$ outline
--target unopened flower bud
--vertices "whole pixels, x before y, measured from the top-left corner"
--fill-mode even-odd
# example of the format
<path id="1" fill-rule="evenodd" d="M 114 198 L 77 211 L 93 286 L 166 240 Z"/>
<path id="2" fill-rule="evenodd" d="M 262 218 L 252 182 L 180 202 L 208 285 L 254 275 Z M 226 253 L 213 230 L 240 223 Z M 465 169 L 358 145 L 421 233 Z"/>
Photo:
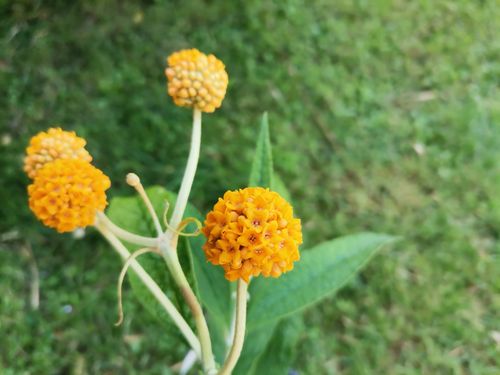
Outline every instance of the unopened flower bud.
<path id="1" fill-rule="evenodd" d="M 168 67 L 166 68 L 165 73 L 168 80 L 168 93 L 173 99 L 175 104 L 179 106 L 195 108 L 203 112 L 211 113 L 220 107 L 225 96 L 228 83 L 228 76 L 223 63 L 213 55 L 206 55 L 195 49 L 189 49 L 176 52 L 169 56 L 167 60 Z"/>
<path id="2" fill-rule="evenodd" d="M 141 184 L 140 179 L 135 173 L 128 173 L 126 177 L 126 182 L 129 186 L 134 187 L 135 187 Z"/>

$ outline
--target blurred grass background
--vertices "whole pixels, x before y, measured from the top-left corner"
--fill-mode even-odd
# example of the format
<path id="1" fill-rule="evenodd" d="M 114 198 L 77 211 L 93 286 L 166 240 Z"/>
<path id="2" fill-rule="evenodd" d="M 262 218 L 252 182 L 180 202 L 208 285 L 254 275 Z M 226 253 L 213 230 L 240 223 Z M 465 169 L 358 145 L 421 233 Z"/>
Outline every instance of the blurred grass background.
<path id="1" fill-rule="evenodd" d="M 500 8 L 497 1 L 353 1 L 305 0 L 229 2 L 189 1 L 80 1 L 0 1 L 0 106 L 1 129 L 0 170 L 0 373 L 5 374 L 161 374 L 182 357 L 187 348 L 178 345 L 175 331 L 161 330 L 129 292 L 125 294 L 126 325 L 115 329 L 116 311 L 115 285 L 121 262 L 91 230 L 83 241 L 45 229 L 29 212 L 25 190 L 29 181 L 21 171 L 23 152 L 31 135 L 57 123 L 85 137 L 96 164 L 113 179 L 110 197 L 132 193 L 123 180 L 126 172 L 137 171 L 145 184 L 159 184 L 175 190 L 179 185 L 187 153 L 190 128 L 190 111 L 176 108 L 165 93 L 164 58 L 173 51 L 192 46 L 215 54 L 226 63 L 231 85 L 221 110 L 204 117 L 202 158 L 192 198 L 205 211 L 225 189 L 245 186 L 261 113 L 269 110 L 276 168 L 290 189 L 306 232 L 305 247 L 344 234 L 367 230 L 401 235 L 405 239 L 375 258 L 363 273 L 336 296 L 307 311 L 295 361 L 289 365 L 303 374 L 498 374 L 500 370 L 500 282 L 499 276 L 500 180 L 500 60 Z M 30 309 L 31 263 L 22 249 L 31 244 L 40 272 L 40 309 Z"/>

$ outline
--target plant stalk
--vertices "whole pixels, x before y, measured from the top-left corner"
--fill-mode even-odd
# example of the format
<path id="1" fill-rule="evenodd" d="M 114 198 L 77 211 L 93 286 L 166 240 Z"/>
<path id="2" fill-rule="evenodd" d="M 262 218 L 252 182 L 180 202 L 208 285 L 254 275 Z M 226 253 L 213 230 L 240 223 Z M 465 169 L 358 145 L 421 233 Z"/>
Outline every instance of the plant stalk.
<path id="1" fill-rule="evenodd" d="M 184 298 L 194 318 L 201 347 L 201 356 L 204 370 L 206 374 L 213 374 L 215 371 L 215 361 L 212 350 L 210 333 L 208 327 L 202 308 L 181 267 L 180 263 L 177 256 L 177 252 L 171 252 L 168 258 L 166 258 L 167 263 L 176 282 L 179 287 Z"/>
<path id="2" fill-rule="evenodd" d="M 102 212 L 98 212 L 96 215 L 95 227 L 103 227 L 105 228 L 119 238 L 127 242 L 138 245 L 148 247 L 158 248 L 158 238 L 147 237 L 138 235 L 130 232 L 120 227 L 115 224 Z"/>
<path id="3" fill-rule="evenodd" d="M 166 262 L 190 309 L 194 317 L 201 348 L 203 368 L 206 374 L 211 374 L 215 373 L 215 362 L 212 350 L 210 334 L 206 320 L 203 314 L 203 310 L 184 273 L 178 258 L 177 252 L 178 234 L 177 229 L 182 220 L 196 172 L 200 152 L 201 140 L 201 135 L 202 113 L 197 109 L 193 109 L 193 125 L 191 139 L 190 150 L 184 174 L 178 194 L 174 210 L 168 227 L 164 234 L 160 239 L 160 250 L 164 257 Z"/>
<path id="4" fill-rule="evenodd" d="M 236 304 L 236 321 L 233 342 L 230 351 L 222 368 L 219 373 L 219 375 L 230 375 L 232 372 L 240 356 L 243 346 L 245 333 L 246 321 L 247 295 L 248 285 L 244 280 L 240 279 L 238 281 Z"/>
<path id="5" fill-rule="evenodd" d="M 186 167 L 180 189 L 179 190 L 175 206 L 170 222 L 170 226 L 175 229 L 181 221 L 186 207 L 196 171 L 200 152 L 201 138 L 201 122 L 202 114 L 198 109 L 194 109 L 193 114 L 193 125 L 191 139 L 190 151 Z"/>
<path id="6" fill-rule="evenodd" d="M 132 260 L 130 263 L 130 267 L 158 301 L 172 319 L 186 339 L 189 344 L 200 359 L 201 357 L 201 353 L 200 342 L 192 330 L 179 312 L 166 295 L 164 294 L 159 286 L 136 260 Z M 117 237 L 101 222 L 97 222 L 95 226 L 97 230 L 101 233 L 112 246 L 115 251 L 120 255 L 123 260 L 129 259 L 130 253 Z"/>

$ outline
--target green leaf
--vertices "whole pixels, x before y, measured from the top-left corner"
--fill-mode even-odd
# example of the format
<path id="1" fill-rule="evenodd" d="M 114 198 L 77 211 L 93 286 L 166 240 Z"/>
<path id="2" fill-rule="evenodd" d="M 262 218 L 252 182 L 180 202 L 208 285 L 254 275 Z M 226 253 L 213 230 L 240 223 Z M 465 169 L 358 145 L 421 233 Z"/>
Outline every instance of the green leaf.
<path id="1" fill-rule="evenodd" d="M 272 154 L 267 113 L 264 113 L 262 121 L 249 181 L 249 186 L 257 186 L 268 187 L 277 192 L 286 200 L 290 201 L 291 197 L 285 185 L 282 180 L 273 170 Z M 272 337 L 278 321 L 275 320 L 267 324 L 259 326 L 252 330 L 247 329 L 243 350 L 233 374 L 252 374 L 259 359 Z M 252 282 L 250 285 L 250 295 L 252 295 Z M 265 371 L 263 373 L 270 373 Z"/>
<path id="2" fill-rule="evenodd" d="M 257 186 L 271 188 L 273 185 L 273 169 L 272 152 L 269 131 L 268 117 L 267 113 L 264 113 L 262 118 L 261 125 L 251 170 L 249 182 L 249 186 Z"/>
<path id="3" fill-rule="evenodd" d="M 135 233 L 147 236 L 157 236 L 153 222 L 142 200 L 137 196 L 131 196 L 129 197 L 116 197 L 111 200 L 107 213 L 108 217 L 116 224 L 125 229 Z M 153 254 L 145 254 L 136 259 L 167 295 L 181 312 L 185 317 L 187 310 L 184 305 L 179 303 L 181 297 L 174 287 L 173 289 L 174 282 L 170 275 L 164 260 L 160 256 Z M 142 305 L 155 317 L 162 323 L 170 322 L 170 318 L 150 292 L 133 272 L 128 272 L 128 277 L 134 293 Z M 160 187 L 147 188 L 147 193 L 154 207 L 157 214 L 161 217 L 166 200 L 172 205 L 175 195 Z M 131 253 L 138 249 L 139 246 L 127 243 L 124 243 Z M 125 294 L 123 298 L 128 298 Z"/>
<path id="4" fill-rule="evenodd" d="M 295 348 L 301 333 L 304 331 L 304 324 L 301 316 L 294 315 L 279 322 L 274 330 L 272 337 L 262 354 L 254 364 L 252 368 L 252 374 L 263 374 L 284 375 L 288 374 L 289 368 L 295 355 Z"/>
<path id="5" fill-rule="evenodd" d="M 278 174 L 274 173 L 271 186 L 271 190 L 272 190 L 278 193 L 287 201 L 291 203 L 292 199 L 291 200 L 291 195 L 288 190 L 285 184 L 281 178 Z"/>
<path id="6" fill-rule="evenodd" d="M 263 113 L 260 130 L 257 142 L 249 180 L 249 186 L 255 186 L 268 187 L 282 195 L 285 199 L 289 200 L 290 196 L 283 182 L 274 172 L 272 158 L 272 149 L 270 139 L 268 119 L 267 113 Z M 252 330 L 247 329 L 245 336 L 245 340 L 241 355 L 234 371 L 234 374 L 250 374 L 252 368 L 256 363 L 271 338 L 277 322 L 274 321 L 269 324 L 258 327 Z M 250 284 L 250 291 L 253 285 Z"/>
<path id="7" fill-rule="evenodd" d="M 280 176 L 275 173 L 273 168 L 272 149 L 270 138 L 270 134 L 267 113 L 264 113 L 262 118 L 260 131 L 257 142 L 249 180 L 249 186 L 255 186 L 266 187 L 280 194 L 285 199 L 290 202 L 291 196 L 286 186 Z"/>
<path id="8" fill-rule="evenodd" d="M 300 334 L 303 330 L 302 316 L 293 316 L 279 321 L 275 321 L 268 323 L 247 331 L 244 343 L 243 351 L 239 359 L 236 367 L 233 373 L 238 374 L 254 375 L 261 374 L 285 374 L 287 368 L 290 364 L 294 355 L 294 350 Z"/>
<path id="9" fill-rule="evenodd" d="M 278 322 L 276 321 L 271 321 L 271 322 L 255 328 L 246 330 L 244 343 L 241 355 L 233 372 L 236 375 L 248 375 L 252 374 L 252 369 L 255 365 L 273 336 L 273 333 Z"/>
<path id="10" fill-rule="evenodd" d="M 392 237 L 367 233 L 342 238 L 327 242 L 305 252 L 294 270 L 278 279 L 255 278 L 250 285 L 250 302 L 246 337 L 242 353 L 234 374 L 258 374 L 262 373 L 277 374 L 284 374 L 293 356 L 293 351 L 300 329 L 292 329 L 300 325 L 301 319 L 296 314 L 282 320 L 282 317 L 304 308 L 339 289 L 353 275 L 360 269 L 377 250 L 382 245 L 391 241 Z M 272 299 L 277 298 L 276 304 L 288 303 L 291 311 L 285 312 L 279 309 L 273 312 L 275 305 L 262 308 L 266 303 L 266 298 Z M 320 277 L 315 281 L 309 282 L 305 281 L 305 269 L 312 269 L 324 274 L 313 275 L 309 278 Z M 301 299 L 302 293 L 307 293 L 308 286 L 312 288 L 316 287 L 320 290 L 307 296 L 309 300 Z M 294 273 L 298 273 L 292 280 L 288 280 Z M 324 261 L 326 270 L 321 270 Z M 333 270 L 337 270 L 335 274 L 331 277 Z M 327 291 L 321 291 L 322 285 Z"/>
<path id="11" fill-rule="evenodd" d="M 334 293 L 340 288 L 367 263 L 370 258 L 379 250 L 381 246 L 394 240 L 392 236 L 370 233 L 361 233 L 340 238 L 320 244 L 310 250 L 303 251 L 301 260 L 297 262 L 294 270 L 276 279 L 257 278 L 252 281 L 251 298 L 248 314 L 248 327 L 251 328 L 277 320 L 307 307 Z"/>

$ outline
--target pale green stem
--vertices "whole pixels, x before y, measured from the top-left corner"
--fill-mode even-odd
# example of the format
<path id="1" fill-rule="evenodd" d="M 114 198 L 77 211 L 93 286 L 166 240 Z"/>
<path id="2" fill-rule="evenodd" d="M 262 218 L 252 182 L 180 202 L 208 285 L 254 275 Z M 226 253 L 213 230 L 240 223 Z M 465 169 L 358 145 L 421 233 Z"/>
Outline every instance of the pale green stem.
<path id="1" fill-rule="evenodd" d="M 170 251 L 169 256 L 165 257 L 166 262 L 170 269 L 176 283 L 179 287 L 184 298 L 194 317 L 200 343 L 201 347 L 203 367 L 206 374 L 213 374 L 215 371 L 215 362 L 212 350 L 210 333 L 208 327 L 202 308 L 181 267 L 176 251 Z"/>
<path id="2" fill-rule="evenodd" d="M 230 375 L 232 372 L 240 356 L 243 346 L 245 333 L 246 321 L 247 293 L 248 285 L 243 279 L 239 279 L 237 288 L 236 307 L 236 321 L 233 340 L 231 348 L 224 364 L 218 375 Z"/>
<path id="3" fill-rule="evenodd" d="M 157 300 L 174 322 L 184 336 L 191 347 L 195 352 L 200 359 L 201 357 L 200 342 L 192 330 L 179 312 L 166 295 L 162 291 L 158 285 L 135 259 L 130 262 L 130 266 L 139 278 Z M 120 255 L 123 260 L 129 259 L 130 253 L 117 237 L 101 222 L 97 222 L 95 226 L 97 229 L 106 239 L 112 246 L 115 251 Z"/>
<path id="4" fill-rule="evenodd" d="M 201 120 L 202 114 L 198 109 L 194 109 L 193 114 L 193 125 L 191 139 L 190 151 L 186 167 L 180 189 L 179 190 L 175 206 L 170 222 L 170 226 L 175 229 L 181 221 L 186 207 L 196 171 L 200 152 L 201 136 Z"/>
<path id="5" fill-rule="evenodd" d="M 151 247 L 158 248 L 158 239 L 156 238 L 142 236 L 134 234 L 120 227 L 115 224 L 102 212 L 98 212 L 96 216 L 96 226 L 99 224 L 105 227 L 116 236 L 121 239 L 127 242 L 138 245 L 147 247 Z"/>
<path id="6" fill-rule="evenodd" d="M 164 234 L 160 239 L 160 249 L 172 274 L 184 297 L 194 317 L 201 346 L 203 367 L 206 374 L 213 374 L 215 371 L 215 362 L 212 351 L 210 334 L 206 320 L 203 314 L 202 308 L 196 296 L 188 282 L 180 264 L 177 254 L 178 227 L 182 220 L 187 204 L 197 167 L 200 152 L 201 138 L 201 111 L 194 109 L 193 114 L 193 126 L 192 130 L 190 150 L 186 167 L 177 198 L 174 210 L 168 227 Z"/>

